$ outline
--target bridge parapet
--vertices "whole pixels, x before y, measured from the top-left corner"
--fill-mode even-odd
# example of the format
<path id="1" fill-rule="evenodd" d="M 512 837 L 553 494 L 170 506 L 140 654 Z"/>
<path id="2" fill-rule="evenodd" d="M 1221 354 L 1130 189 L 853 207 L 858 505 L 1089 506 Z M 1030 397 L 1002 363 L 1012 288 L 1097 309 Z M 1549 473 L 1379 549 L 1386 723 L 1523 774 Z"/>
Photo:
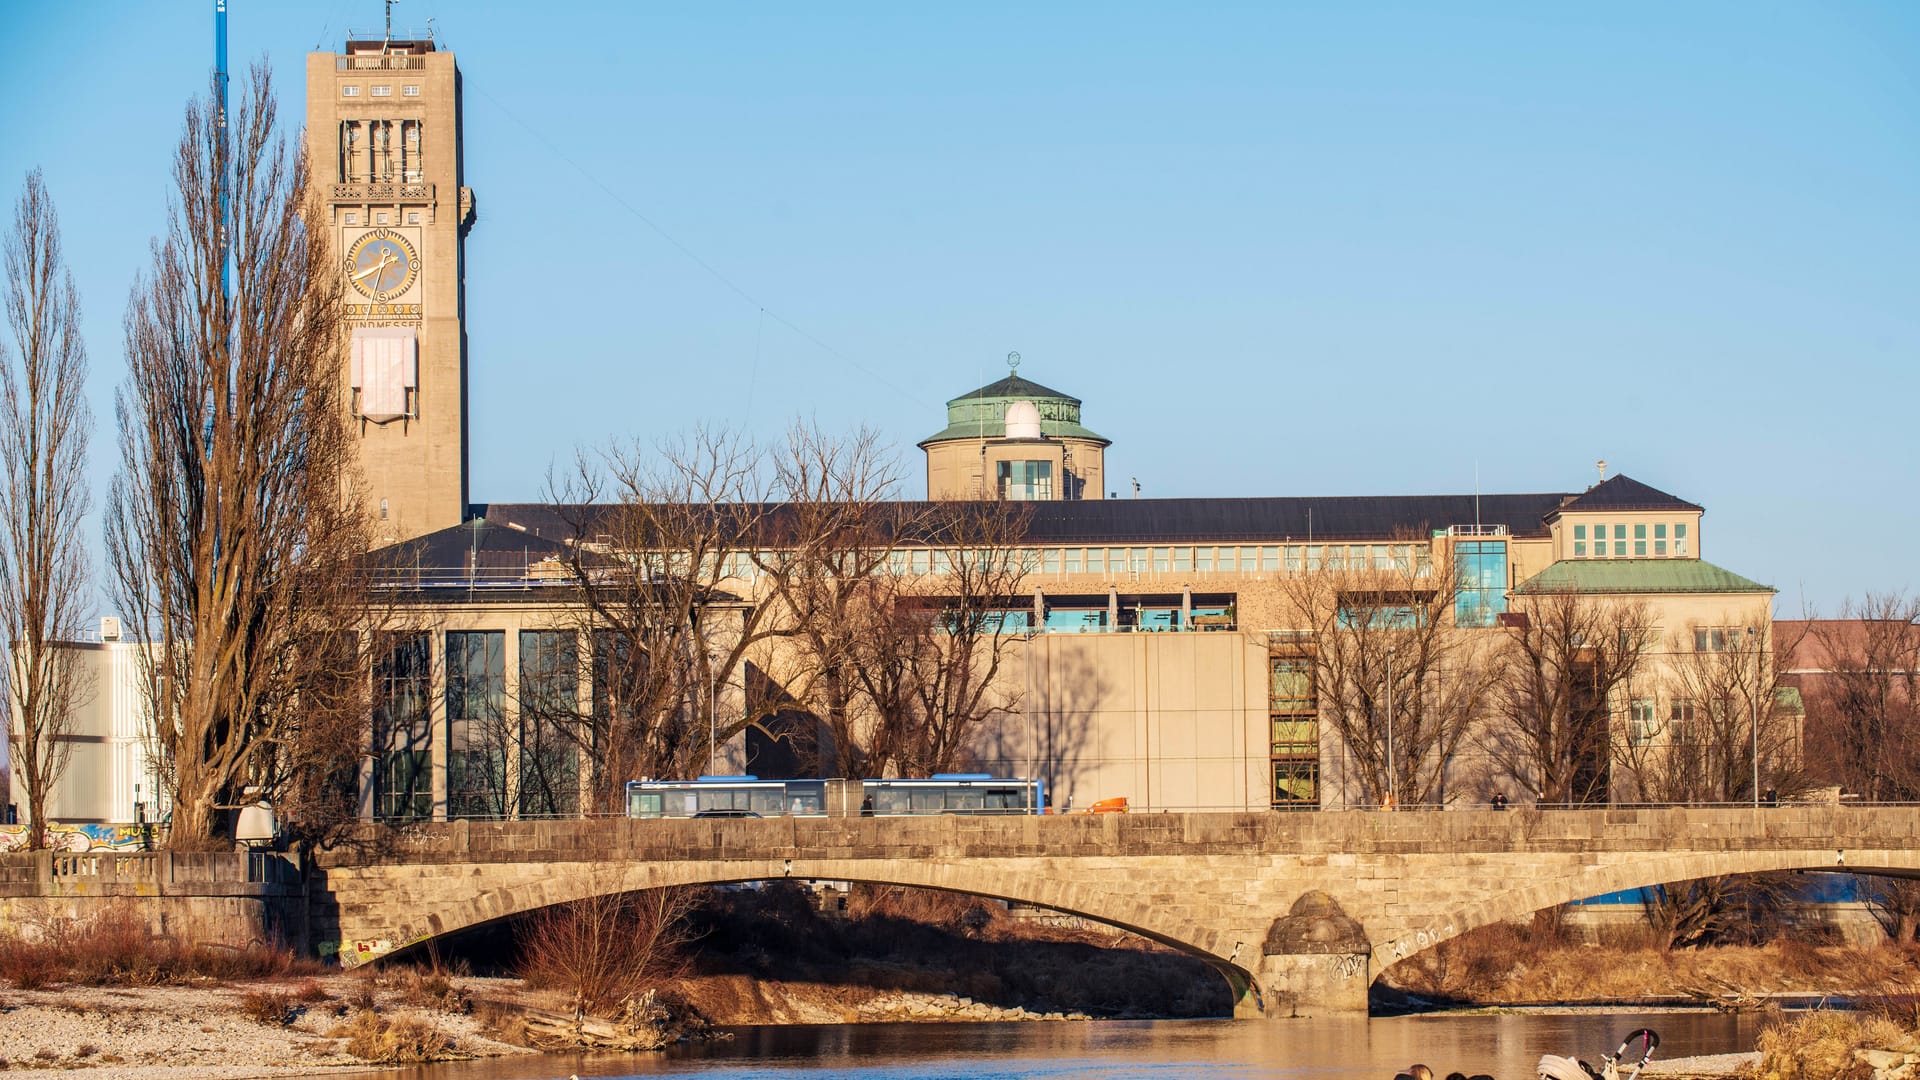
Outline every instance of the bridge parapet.
<path id="1" fill-rule="evenodd" d="M 610 856 L 716 860 L 777 857 L 957 858 L 1235 855 L 1250 852 L 1382 856 L 1445 853 L 1566 854 L 1586 851 L 1633 852 L 1801 849 L 1817 841 L 1843 848 L 1900 846 L 1920 841 L 1920 809 L 1808 806 L 1752 809 L 1723 807 L 1568 811 L 1507 810 L 1295 813 L 1192 813 L 1036 816 L 707 819 L 638 820 L 605 818 L 504 822 L 463 821 L 360 827 L 315 856 L 320 866 L 551 861 Z"/>

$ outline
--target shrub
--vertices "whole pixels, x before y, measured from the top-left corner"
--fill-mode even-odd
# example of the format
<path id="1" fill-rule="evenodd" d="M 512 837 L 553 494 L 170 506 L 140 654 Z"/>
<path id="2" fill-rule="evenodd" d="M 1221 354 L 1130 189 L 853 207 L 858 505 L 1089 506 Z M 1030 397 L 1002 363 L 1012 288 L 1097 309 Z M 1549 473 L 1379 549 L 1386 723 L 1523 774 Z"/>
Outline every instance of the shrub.
<path id="1" fill-rule="evenodd" d="M 332 996 L 317 979 L 309 978 L 301 983 L 294 991 L 295 999 L 303 1004 L 315 1004 L 326 1001 L 332 1000 Z"/>
<path id="2" fill-rule="evenodd" d="M 447 1035 L 420 1018 L 408 1015 L 387 1019 L 370 1010 L 360 1010 L 344 1025 L 329 1032 L 330 1037 L 345 1038 L 347 1053 L 364 1060 L 396 1064 L 429 1062 L 443 1059 L 449 1055 L 455 1045 Z"/>
<path id="3" fill-rule="evenodd" d="M 241 999 L 241 1011 L 247 1017 L 260 1023 L 284 1026 L 291 1024 L 299 1015 L 302 1010 L 298 998 L 292 993 L 276 991 L 253 991 L 243 995 Z"/>
<path id="4" fill-rule="evenodd" d="M 465 992 L 455 987 L 446 973 L 439 970 L 406 969 L 394 980 L 402 1004 L 444 1012 L 464 1014 L 471 1010 L 471 1001 Z"/>
<path id="5" fill-rule="evenodd" d="M 1850 1014 L 1824 1011 L 1810 1013 L 1762 1031 L 1756 1043 L 1763 1057 L 1751 1073 L 1753 1080 L 1870 1080 L 1874 1069 L 1853 1057 L 1856 1049 L 1895 1045 L 1906 1037 L 1897 1027 L 1877 1017 L 1858 1018 Z"/>
<path id="6" fill-rule="evenodd" d="M 692 938 L 686 919 L 700 894 L 685 888 L 667 888 L 627 894 L 601 894 L 548 908 L 530 917 L 515 970 L 530 986 L 563 990 L 585 1009 L 603 1011 L 640 992 L 648 983 L 677 978 L 686 967 L 685 948 Z"/>

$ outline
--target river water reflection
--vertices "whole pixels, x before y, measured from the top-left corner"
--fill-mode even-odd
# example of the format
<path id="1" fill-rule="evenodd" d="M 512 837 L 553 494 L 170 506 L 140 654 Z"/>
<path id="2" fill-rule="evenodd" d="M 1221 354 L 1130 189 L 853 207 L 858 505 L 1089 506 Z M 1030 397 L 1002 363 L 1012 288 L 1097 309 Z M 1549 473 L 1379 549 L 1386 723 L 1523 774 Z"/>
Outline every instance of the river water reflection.
<path id="1" fill-rule="evenodd" d="M 1595 1063 L 1634 1027 L 1652 1027 L 1663 1037 L 1658 1059 L 1752 1050 L 1759 1018 L 1699 1012 L 1649 1014 L 1623 1011 L 1566 1015 L 1435 1015 L 1392 1018 L 1273 1021 L 1125 1021 L 741 1027 L 730 1041 L 629 1057 L 551 1055 L 424 1067 L 405 1073 L 412 1080 L 532 1080 L 536 1078 L 652 1076 L 720 1076 L 766 1080 L 842 1077 L 936 1080 L 955 1078 L 1078 1080 L 1297 1080 L 1386 1080 L 1416 1061 L 1428 1063 L 1441 1077 L 1450 1071 L 1491 1074 L 1498 1080 L 1532 1080 L 1541 1053 L 1573 1054 Z"/>

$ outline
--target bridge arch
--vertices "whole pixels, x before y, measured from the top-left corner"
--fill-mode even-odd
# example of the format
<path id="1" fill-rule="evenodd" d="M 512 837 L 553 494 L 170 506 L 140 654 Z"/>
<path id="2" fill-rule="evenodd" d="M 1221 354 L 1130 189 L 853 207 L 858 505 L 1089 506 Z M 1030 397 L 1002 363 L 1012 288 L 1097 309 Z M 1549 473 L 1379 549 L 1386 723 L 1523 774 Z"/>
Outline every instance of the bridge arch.
<path id="1" fill-rule="evenodd" d="M 1470 931 L 1498 923 L 1514 921 L 1543 910 L 1595 896 L 1711 876 L 1744 875 L 1789 871 L 1818 871 L 1920 878 L 1920 850 L 1845 851 L 1813 850 L 1761 850 L 1643 854 L 1636 858 L 1618 858 L 1568 874 L 1540 875 L 1421 926 L 1407 927 L 1373 946 L 1375 973 Z"/>
<path id="2" fill-rule="evenodd" d="M 542 864 L 540 877 L 482 889 L 471 896 L 424 911 L 397 947 L 366 962 L 375 962 L 414 953 L 447 936 L 558 905 L 586 899 L 675 886 L 715 886 L 767 880 L 842 881 L 935 890 L 1044 907 L 1127 931 L 1207 963 L 1224 977 L 1237 998 L 1256 981 L 1235 955 L 1222 956 L 1206 945 L 1214 936 L 1210 929 L 1133 892 L 1096 888 L 1032 870 L 980 869 L 929 862 L 878 862 L 854 858 L 836 863 L 807 860 L 804 875 L 788 872 L 788 859 L 762 871 L 738 865 L 643 862 Z"/>

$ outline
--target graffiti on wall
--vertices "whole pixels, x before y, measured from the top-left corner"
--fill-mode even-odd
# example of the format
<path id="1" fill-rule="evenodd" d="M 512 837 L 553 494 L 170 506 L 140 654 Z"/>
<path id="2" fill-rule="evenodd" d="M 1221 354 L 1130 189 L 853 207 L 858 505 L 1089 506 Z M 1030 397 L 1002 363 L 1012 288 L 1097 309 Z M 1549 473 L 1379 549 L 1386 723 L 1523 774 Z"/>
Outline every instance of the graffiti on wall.
<path id="1" fill-rule="evenodd" d="M 390 939 L 378 939 L 322 943 L 321 950 L 324 957 L 330 945 L 336 951 L 342 967 L 350 969 L 398 950 L 426 940 L 429 935 L 422 932 L 410 938 L 396 942 Z"/>
<path id="2" fill-rule="evenodd" d="M 122 852 L 147 850 L 164 840 L 164 834 L 154 826 L 89 824 L 56 824 L 47 825 L 48 847 L 55 851 L 79 853 L 94 852 Z M 0 853 L 28 850 L 28 825 L 0 825 Z"/>

